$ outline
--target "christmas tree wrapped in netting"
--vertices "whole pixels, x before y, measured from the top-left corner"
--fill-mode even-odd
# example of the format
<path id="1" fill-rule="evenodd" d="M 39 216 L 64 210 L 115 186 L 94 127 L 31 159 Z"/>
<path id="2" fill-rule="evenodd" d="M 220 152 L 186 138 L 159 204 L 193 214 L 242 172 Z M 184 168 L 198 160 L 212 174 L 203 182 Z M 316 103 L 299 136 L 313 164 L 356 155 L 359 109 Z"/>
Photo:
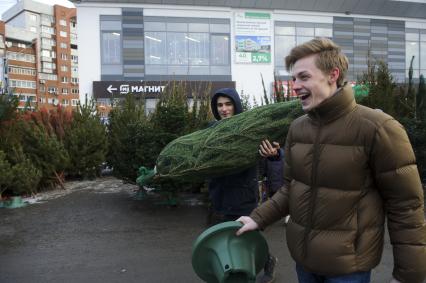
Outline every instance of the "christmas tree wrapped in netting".
<path id="1" fill-rule="evenodd" d="M 180 178 L 190 180 L 203 180 L 207 178 L 222 176 L 238 172 L 256 164 L 259 157 L 259 146 L 262 140 L 278 141 L 283 147 L 290 124 L 294 119 L 303 114 L 299 101 L 289 101 L 262 106 L 254 109 L 217 122 L 208 128 L 180 137 L 172 141 L 162 150 L 157 159 L 156 168 L 158 176 L 166 178 Z"/>

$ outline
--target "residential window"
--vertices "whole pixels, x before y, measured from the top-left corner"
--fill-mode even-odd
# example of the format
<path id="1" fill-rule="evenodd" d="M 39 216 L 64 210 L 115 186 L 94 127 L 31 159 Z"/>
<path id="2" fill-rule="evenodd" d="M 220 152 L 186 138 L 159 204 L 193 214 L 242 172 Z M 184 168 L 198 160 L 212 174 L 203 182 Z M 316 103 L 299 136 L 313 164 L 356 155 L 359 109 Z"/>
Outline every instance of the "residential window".
<path id="1" fill-rule="evenodd" d="M 42 25 L 41 28 L 42 33 L 53 34 L 54 34 L 54 28 L 52 27 L 50 27 Z"/>
<path id="2" fill-rule="evenodd" d="M 36 71 L 35 69 L 25 68 L 17 67 L 13 66 L 9 66 L 8 69 L 8 73 L 16 74 L 25 75 L 35 76 L 36 75 Z"/>
<path id="3" fill-rule="evenodd" d="M 36 89 L 36 83 L 35 81 L 19 80 L 9 80 L 10 86 L 12 87 L 21 88 L 25 88 Z"/>
<path id="4" fill-rule="evenodd" d="M 67 26 L 67 23 L 65 19 L 60 19 L 59 24 L 62 26 Z"/>
<path id="5" fill-rule="evenodd" d="M 61 53 L 61 59 L 63 60 L 67 60 L 68 58 L 67 54 L 63 53 Z"/>
<path id="6" fill-rule="evenodd" d="M 51 52 L 48 50 L 42 50 L 41 52 L 41 56 L 44 57 L 49 57 L 50 59 L 51 55 Z"/>
<path id="7" fill-rule="evenodd" d="M 71 55 L 71 59 L 73 63 L 78 63 L 78 56 L 76 55 Z"/>
<path id="8" fill-rule="evenodd" d="M 66 43 L 62 42 L 60 44 L 60 48 L 66 49 L 68 47 Z"/>
<path id="9" fill-rule="evenodd" d="M 49 62 L 42 62 L 42 65 L 43 69 L 53 69 L 53 63 Z"/>
<path id="10" fill-rule="evenodd" d="M 65 31 L 60 31 L 60 36 L 63 37 L 67 37 L 67 32 Z"/>
<path id="11" fill-rule="evenodd" d="M 34 14 L 29 14 L 29 18 L 31 22 L 32 20 L 34 23 L 37 19 L 37 16 Z"/>
<path id="12" fill-rule="evenodd" d="M 35 57 L 34 55 L 21 53 L 7 51 L 6 54 L 7 59 L 19 61 L 29 62 L 31 63 L 35 63 Z"/>
<path id="13" fill-rule="evenodd" d="M 79 89 L 73 88 L 71 90 L 72 95 L 73 94 L 78 94 L 79 93 Z"/>
<path id="14" fill-rule="evenodd" d="M 54 39 L 45 38 L 41 38 L 41 41 L 42 45 L 49 46 L 49 47 L 57 45 L 56 44 L 56 43 Z"/>
<path id="15" fill-rule="evenodd" d="M 62 94 L 68 94 L 69 93 L 67 88 L 62 88 Z"/>
<path id="16" fill-rule="evenodd" d="M 55 94 L 57 93 L 57 88 L 55 87 L 48 87 L 48 93 Z"/>
<path id="17" fill-rule="evenodd" d="M 71 102 L 72 107 L 73 106 L 77 106 L 79 100 L 77 99 L 72 99 Z"/>
<path id="18" fill-rule="evenodd" d="M 39 78 L 45 80 L 50 80 L 57 81 L 57 75 L 53 74 L 39 73 Z"/>
<path id="19" fill-rule="evenodd" d="M 67 77 L 61 77 L 61 82 L 64 83 L 68 83 L 69 82 L 69 78 Z"/>
<path id="20" fill-rule="evenodd" d="M 60 69 L 61 69 L 62 72 L 67 72 L 68 71 L 68 67 L 66 65 L 62 65 Z"/>

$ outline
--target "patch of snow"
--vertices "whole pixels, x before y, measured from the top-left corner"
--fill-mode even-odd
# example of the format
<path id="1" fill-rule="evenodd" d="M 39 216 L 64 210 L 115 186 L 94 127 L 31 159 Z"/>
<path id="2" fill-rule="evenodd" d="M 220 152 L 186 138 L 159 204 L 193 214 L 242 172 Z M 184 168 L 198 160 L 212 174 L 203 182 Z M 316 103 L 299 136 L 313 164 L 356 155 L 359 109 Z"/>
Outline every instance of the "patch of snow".
<path id="1" fill-rule="evenodd" d="M 123 183 L 123 181 L 112 177 L 106 178 L 100 178 L 95 180 L 87 181 L 71 181 L 65 183 L 65 189 L 58 188 L 54 190 L 43 192 L 37 193 L 36 195 L 22 198 L 24 202 L 28 204 L 43 203 L 47 201 L 65 196 L 71 193 L 83 190 L 91 190 L 96 193 L 119 193 L 123 192 L 133 196 L 138 189 L 139 189 L 137 185 L 127 183 Z"/>

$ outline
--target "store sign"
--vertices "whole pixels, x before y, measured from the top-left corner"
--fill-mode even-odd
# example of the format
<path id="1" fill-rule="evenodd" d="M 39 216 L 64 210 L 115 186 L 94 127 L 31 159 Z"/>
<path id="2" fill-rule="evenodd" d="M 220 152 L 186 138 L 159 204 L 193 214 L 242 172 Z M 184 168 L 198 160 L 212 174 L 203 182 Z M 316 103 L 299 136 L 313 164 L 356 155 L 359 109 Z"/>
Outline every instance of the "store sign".
<path id="1" fill-rule="evenodd" d="M 235 43 L 236 63 L 271 63 L 271 39 L 272 30 L 271 26 L 272 22 L 270 13 L 248 12 L 239 12 L 235 14 Z"/>
<path id="2" fill-rule="evenodd" d="M 132 94 L 149 98 L 155 98 L 164 93 L 168 85 L 178 84 L 183 83 L 188 96 L 192 96 L 193 91 L 199 93 L 209 89 L 212 93 L 217 89 L 226 87 L 235 88 L 235 82 L 229 81 L 222 82 L 220 81 L 216 82 L 202 81 L 189 81 L 185 82 L 177 81 L 93 81 L 93 93 L 95 98 L 117 98 L 124 97 L 129 94 Z"/>
<path id="3" fill-rule="evenodd" d="M 115 92 L 119 91 L 120 94 L 127 94 L 131 93 L 136 94 L 153 92 L 154 93 L 160 93 L 164 91 L 165 85 L 158 85 L 154 86 L 150 85 L 136 85 L 122 84 L 117 88 L 118 87 L 113 87 L 113 84 L 110 84 L 107 88 L 106 90 L 111 94 Z"/>

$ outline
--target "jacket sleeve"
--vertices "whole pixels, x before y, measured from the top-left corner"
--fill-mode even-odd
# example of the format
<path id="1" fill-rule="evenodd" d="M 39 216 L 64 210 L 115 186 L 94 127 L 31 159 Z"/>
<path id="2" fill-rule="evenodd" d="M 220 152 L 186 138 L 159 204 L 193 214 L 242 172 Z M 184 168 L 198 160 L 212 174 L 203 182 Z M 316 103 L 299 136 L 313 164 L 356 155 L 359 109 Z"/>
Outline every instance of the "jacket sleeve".
<path id="1" fill-rule="evenodd" d="M 287 158 L 283 158 L 284 166 L 284 185 L 267 201 L 253 211 L 250 216 L 262 229 L 278 220 L 284 216 L 288 215 L 288 192 L 286 184 L 286 176 L 287 180 L 291 178 L 290 175 L 289 157 L 291 134 L 291 128 L 288 133 L 286 142 L 285 147 L 285 151 L 284 155 L 283 155 L 281 151 L 281 156 L 285 156 Z"/>
<path id="2" fill-rule="evenodd" d="M 426 227 L 424 215 L 424 199 L 422 186 L 416 164 L 415 156 L 406 132 L 400 124 L 394 119 L 390 119 L 377 129 L 372 150 L 372 161 L 374 165 L 376 183 L 384 202 L 388 224 L 390 239 L 393 247 L 394 265 L 393 277 L 404 283 L 423 283 L 426 276 Z"/>

